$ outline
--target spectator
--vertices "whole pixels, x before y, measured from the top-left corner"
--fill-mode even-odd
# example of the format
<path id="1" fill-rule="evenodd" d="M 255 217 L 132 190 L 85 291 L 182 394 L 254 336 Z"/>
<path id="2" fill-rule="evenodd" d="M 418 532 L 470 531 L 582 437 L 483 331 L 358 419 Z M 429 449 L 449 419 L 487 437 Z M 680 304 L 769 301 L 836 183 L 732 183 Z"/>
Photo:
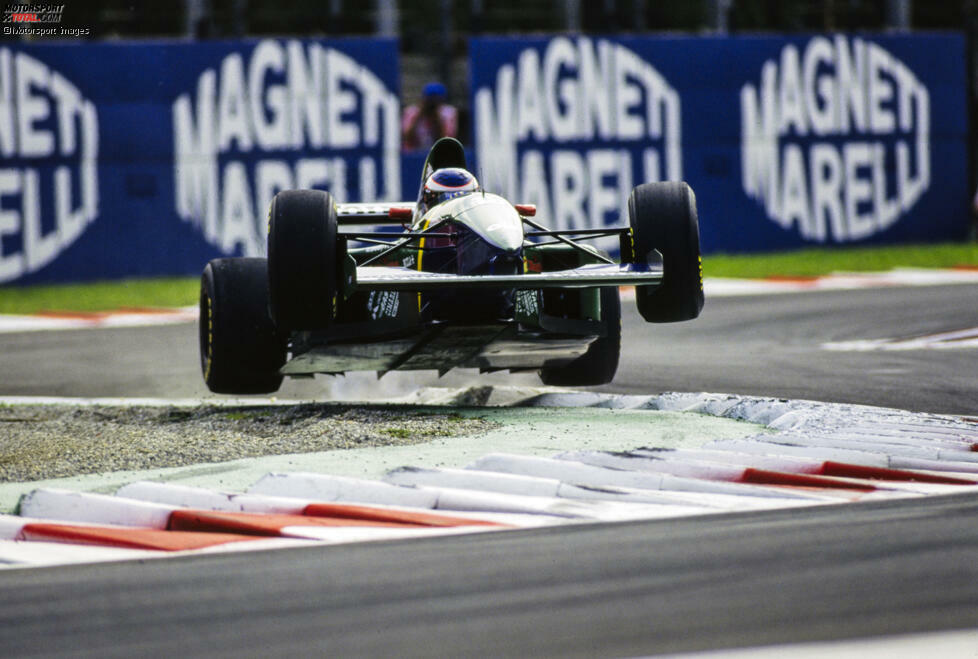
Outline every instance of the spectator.
<path id="1" fill-rule="evenodd" d="M 402 117 L 402 150 L 427 150 L 440 137 L 457 137 L 458 117 L 457 109 L 445 101 L 446 91 L 443 83 L 433 82 L 423 86 L 421 103 L 411 105 L 405 108 Z"/>

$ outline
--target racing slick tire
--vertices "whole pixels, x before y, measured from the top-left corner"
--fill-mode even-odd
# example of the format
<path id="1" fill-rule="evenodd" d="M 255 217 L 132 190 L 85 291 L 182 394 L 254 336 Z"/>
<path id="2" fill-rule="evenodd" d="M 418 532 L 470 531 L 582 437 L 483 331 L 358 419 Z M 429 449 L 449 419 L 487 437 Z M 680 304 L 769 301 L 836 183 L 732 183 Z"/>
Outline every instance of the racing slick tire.
<path id="1" fill-rule="evenodd" d="M 265 258 L 222 258 L 210 261 L 203 271 L 201 282 L 199 339 L 201 363 L 204 380 L 210 391 L 223 394 L 248 394 L 271 393 L 278 390 L 283 380 L 279 370 L 286 360 L 286 341 L 277 333 L 268 311 L 267 263 Z"/>
<path id="2" fill-rule="evenodd" d="M 639 312 L 647 322 L 661 323 L 685 321 L 698 317 L 704 303 L 698 223 L 695 196 L 689 185 L 684 182 L 673 181 L 642 184 L 634 188 L 628 200 L 628 210 L 636 262 L 642 262 L 652 250 L 658 250 L 662 255 L 664 274 L 663 280 L 659 286 L 636 286 L 636 299 Z"/>
<path id="3" fill-rule="evenodd" d="M 615 287 L 601 287 L 600 292 L 600 303 L 602 319 L 606 334 L 592 342 L 585 353 L 569 363 L 562 366 L 543 368 L 539 373 L 541 379 L 546 385 L 563 386 L 595 386 L 610 383 L 614 377 L 619 363 L 621 336 L 621 307 L 619 289 Z"/>
<path id="4" fill-rule="evenodd" d="M 310 190 L 287 190 L 279 193 L 273 198 L 269 213 L 268 259 L 268 285 L 272 318 L 280 331 L 324 329 L 330 325 L 335 313 L 338 276 L 336 207 L 329 192 Z"/>

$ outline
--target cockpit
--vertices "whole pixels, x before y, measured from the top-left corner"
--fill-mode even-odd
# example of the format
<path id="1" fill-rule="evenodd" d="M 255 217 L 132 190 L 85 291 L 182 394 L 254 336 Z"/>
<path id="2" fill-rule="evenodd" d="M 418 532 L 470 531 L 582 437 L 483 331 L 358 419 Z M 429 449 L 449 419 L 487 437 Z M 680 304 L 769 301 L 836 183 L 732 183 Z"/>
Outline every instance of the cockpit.
<path id="1" fill-rule="evenodd" d="M 447 200 L 475 192 L 481 189 L 477 180 L 472 174 L 465 169 L 457 167 L 446 167 L 434 171 L 427 179 L 424 184 L 419 205 L 419 216 L 424 214 L 433 207 Z"/>

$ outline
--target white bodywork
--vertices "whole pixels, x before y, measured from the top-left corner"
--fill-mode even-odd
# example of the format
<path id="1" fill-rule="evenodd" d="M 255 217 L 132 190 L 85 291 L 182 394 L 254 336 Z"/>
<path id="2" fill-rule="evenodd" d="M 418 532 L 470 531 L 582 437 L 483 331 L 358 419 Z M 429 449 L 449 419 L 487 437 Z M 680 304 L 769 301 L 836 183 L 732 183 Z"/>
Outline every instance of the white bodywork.
<path id="1" fill-rule="evenodd" d="M 433 207 L 419 220 L 420 227 L 428 226 L 448 215 L 457 222 L 470 228 L 490 244 L 501 249 L 512 252 L 517 250 L 522 246 L 524 237 L 521 218 L 512 204 L 501 196 L 482 192 L 477 192 L 447 200 Z"/>

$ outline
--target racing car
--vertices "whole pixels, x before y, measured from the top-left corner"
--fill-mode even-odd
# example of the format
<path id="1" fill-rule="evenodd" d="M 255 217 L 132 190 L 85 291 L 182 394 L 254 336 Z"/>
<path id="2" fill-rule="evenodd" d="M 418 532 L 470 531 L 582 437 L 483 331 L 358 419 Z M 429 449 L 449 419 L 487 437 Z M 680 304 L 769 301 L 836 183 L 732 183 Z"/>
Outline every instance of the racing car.
<path id="1" fill-rule="evenodd" d="M 210 391 L 229 395 L 277 392 L 285 376 L 300 377 L 356 371 L 436 370 L 441 375 L 455 368 L 518 372 L 536 371 L 545 384 L 575 386 L 601 385 L 612 381 L 618 366 L 621 334 L 620 286 L 635 286 L 638 311 L 648 323 L 688 321 L 699 316 L 704 300 L 695 194 L 685 182 L 646 183 L 633 188 L 628 201 L 628 227 L 553 230 L 536 221 L 534 205 L 515 203 L 482 188 L 468 169 L 463 145 L 453 138 L 441 138 L 427 154 L 417 201 L 394 203 L 337 203 L 327 191 L 288 190 L 277 193 L 270 205 L 267 257 L 218 258 L 206 264 L 201 282 L 199 342 L 203 378 Z M 620 259 L 582 241 L 611 236 L 618 238 Z"/>

